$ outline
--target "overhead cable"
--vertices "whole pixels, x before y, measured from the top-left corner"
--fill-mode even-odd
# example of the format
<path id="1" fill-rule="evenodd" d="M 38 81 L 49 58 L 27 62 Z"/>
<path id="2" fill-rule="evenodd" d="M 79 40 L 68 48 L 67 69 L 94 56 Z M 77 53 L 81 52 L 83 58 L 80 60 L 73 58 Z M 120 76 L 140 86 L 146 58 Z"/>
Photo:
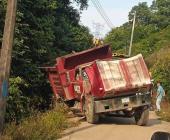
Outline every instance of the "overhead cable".
<path id="1" fill-rule="evenodd" d="M 95 0 L 92 0 L 92 2 L 98 12 L 104 20 L 110 29 L 111 27 L 112 29 L 112 26 L 104 14 L 101 10 L 98 4 Z"/>
<path id="2" fill-rule="evenodd" d="M 98 7 L 102 10 L 100 11 L 104 14 L 105 18 L 107 18 L 108 21 L 111 26 L 113 27 L 113 25 L 111 21 L 107 15 L 100 2 L 98 1 L 100 0 L 95 0 L 98 5 Z"/>
<path id="3" fill-rule="evenodd" d="M 91 0 L 96 9 L 101 16 L 105 21 L 108 27 L 112 29 L 113 28 L 113 24 L 112 23 L 106 14 L 103 8 L 102 7 L 102 6 L 98 0 Z"/>

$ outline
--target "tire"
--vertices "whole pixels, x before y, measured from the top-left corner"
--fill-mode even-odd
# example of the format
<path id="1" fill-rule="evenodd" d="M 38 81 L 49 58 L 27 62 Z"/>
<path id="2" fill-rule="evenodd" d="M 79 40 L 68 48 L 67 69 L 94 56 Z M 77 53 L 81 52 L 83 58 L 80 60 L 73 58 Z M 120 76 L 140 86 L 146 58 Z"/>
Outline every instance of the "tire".
<path id="1" fill-rule="evenodd" d="M 149 109 L 146 105 L 145 107 L 139 108 L 135 111 L 134 117 L 137 125 L 142 126 L 143 126 L 147 125 L 149 118 Z"/>
<path id="2" fill-rule="evenodd" d="M 131 111 L 123 110 L 124 115 L 129 118 L 133 116 L 134 115 L 134 111 Z"/>
<path id="3" fill-rule="evenodd" d="M 89 96 L 90 97 L 86 97 L 85 100 L 85 106 L 84 104 L 85 108 L 85 114 L 87 122 L 92 124 L 96 124 L 99 120 L 99 115 L 97 114 L 95 114 L 94 101 L 93 97 Z"/>
<path id="4" fill-rule="evenodd" d="M 75 100 L 68 100 L 70 101 L 65 101 L 65 104 L 69 107 L 73 107 L 75 104 Z"/>

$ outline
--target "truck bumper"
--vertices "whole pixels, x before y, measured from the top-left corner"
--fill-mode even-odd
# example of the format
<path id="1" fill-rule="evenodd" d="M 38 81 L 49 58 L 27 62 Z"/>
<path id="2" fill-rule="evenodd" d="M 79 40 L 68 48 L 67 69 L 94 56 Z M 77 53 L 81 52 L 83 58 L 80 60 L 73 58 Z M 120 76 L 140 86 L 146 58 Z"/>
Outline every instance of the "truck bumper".
<path id="1" fill-rule="evenodd" d="M 133 95 L 120 97 L 115 97 L 107 99 L 101 100 L 94 100 L 95 112 L 96 113 L 112 112 L 120 110 L 126 110 L 124 109 L 134 108 L 146 105 L 150 105 L 151 101 L 151 97 L 150 92 L 146 92 L 148 93 L 137 93 Z"/>

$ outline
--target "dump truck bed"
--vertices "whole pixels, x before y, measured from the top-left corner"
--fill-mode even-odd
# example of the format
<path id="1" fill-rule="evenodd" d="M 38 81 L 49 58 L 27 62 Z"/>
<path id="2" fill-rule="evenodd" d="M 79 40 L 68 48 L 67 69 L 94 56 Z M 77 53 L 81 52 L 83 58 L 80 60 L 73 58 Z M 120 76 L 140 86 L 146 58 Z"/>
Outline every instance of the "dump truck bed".
<path id="1" fill-rule="evenodd" d="M 147 85 L 151 84 L 151 82 L 148 70 L 141 54 L 138 55 L 130 58 L 120 60 L 104 61 L 96 61 L 96 62 L 101 80 L 103 84 L 104 90 L 105 92 L 112 91 L 119 91 L 127 89 L 132 89 L 141 87 Z"/>

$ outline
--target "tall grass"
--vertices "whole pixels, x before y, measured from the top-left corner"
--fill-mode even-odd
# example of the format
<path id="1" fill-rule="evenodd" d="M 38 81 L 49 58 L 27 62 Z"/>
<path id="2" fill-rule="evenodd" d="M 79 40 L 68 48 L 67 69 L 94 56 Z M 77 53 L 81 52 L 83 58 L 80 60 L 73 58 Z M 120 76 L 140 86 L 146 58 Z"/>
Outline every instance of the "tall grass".
<path id="1" fill-rule="evenodd" d="M 164 109 L 160 112 L 156 112 L 156 113 L 160 118 L 161 120 L 165 121 L 170 122 L 170 109 L 165 109 L 167 110 Z"/>
<path id="2" fill-rule="evenodd" d="M 49 111 L 45 113 L 39 113 L 36 115 L 32 117 L 28 118 L 18 125 L 12 124 L 8 125 L 5 130 L 3 135 L 2 140 L 53 140 L 59 138 L 62 131 L 67 128 L 71 126 L 70 122 L 67 121 L 67 112 L 65 109 L 61 108 L 62 109 L 56 109 Z"/>

